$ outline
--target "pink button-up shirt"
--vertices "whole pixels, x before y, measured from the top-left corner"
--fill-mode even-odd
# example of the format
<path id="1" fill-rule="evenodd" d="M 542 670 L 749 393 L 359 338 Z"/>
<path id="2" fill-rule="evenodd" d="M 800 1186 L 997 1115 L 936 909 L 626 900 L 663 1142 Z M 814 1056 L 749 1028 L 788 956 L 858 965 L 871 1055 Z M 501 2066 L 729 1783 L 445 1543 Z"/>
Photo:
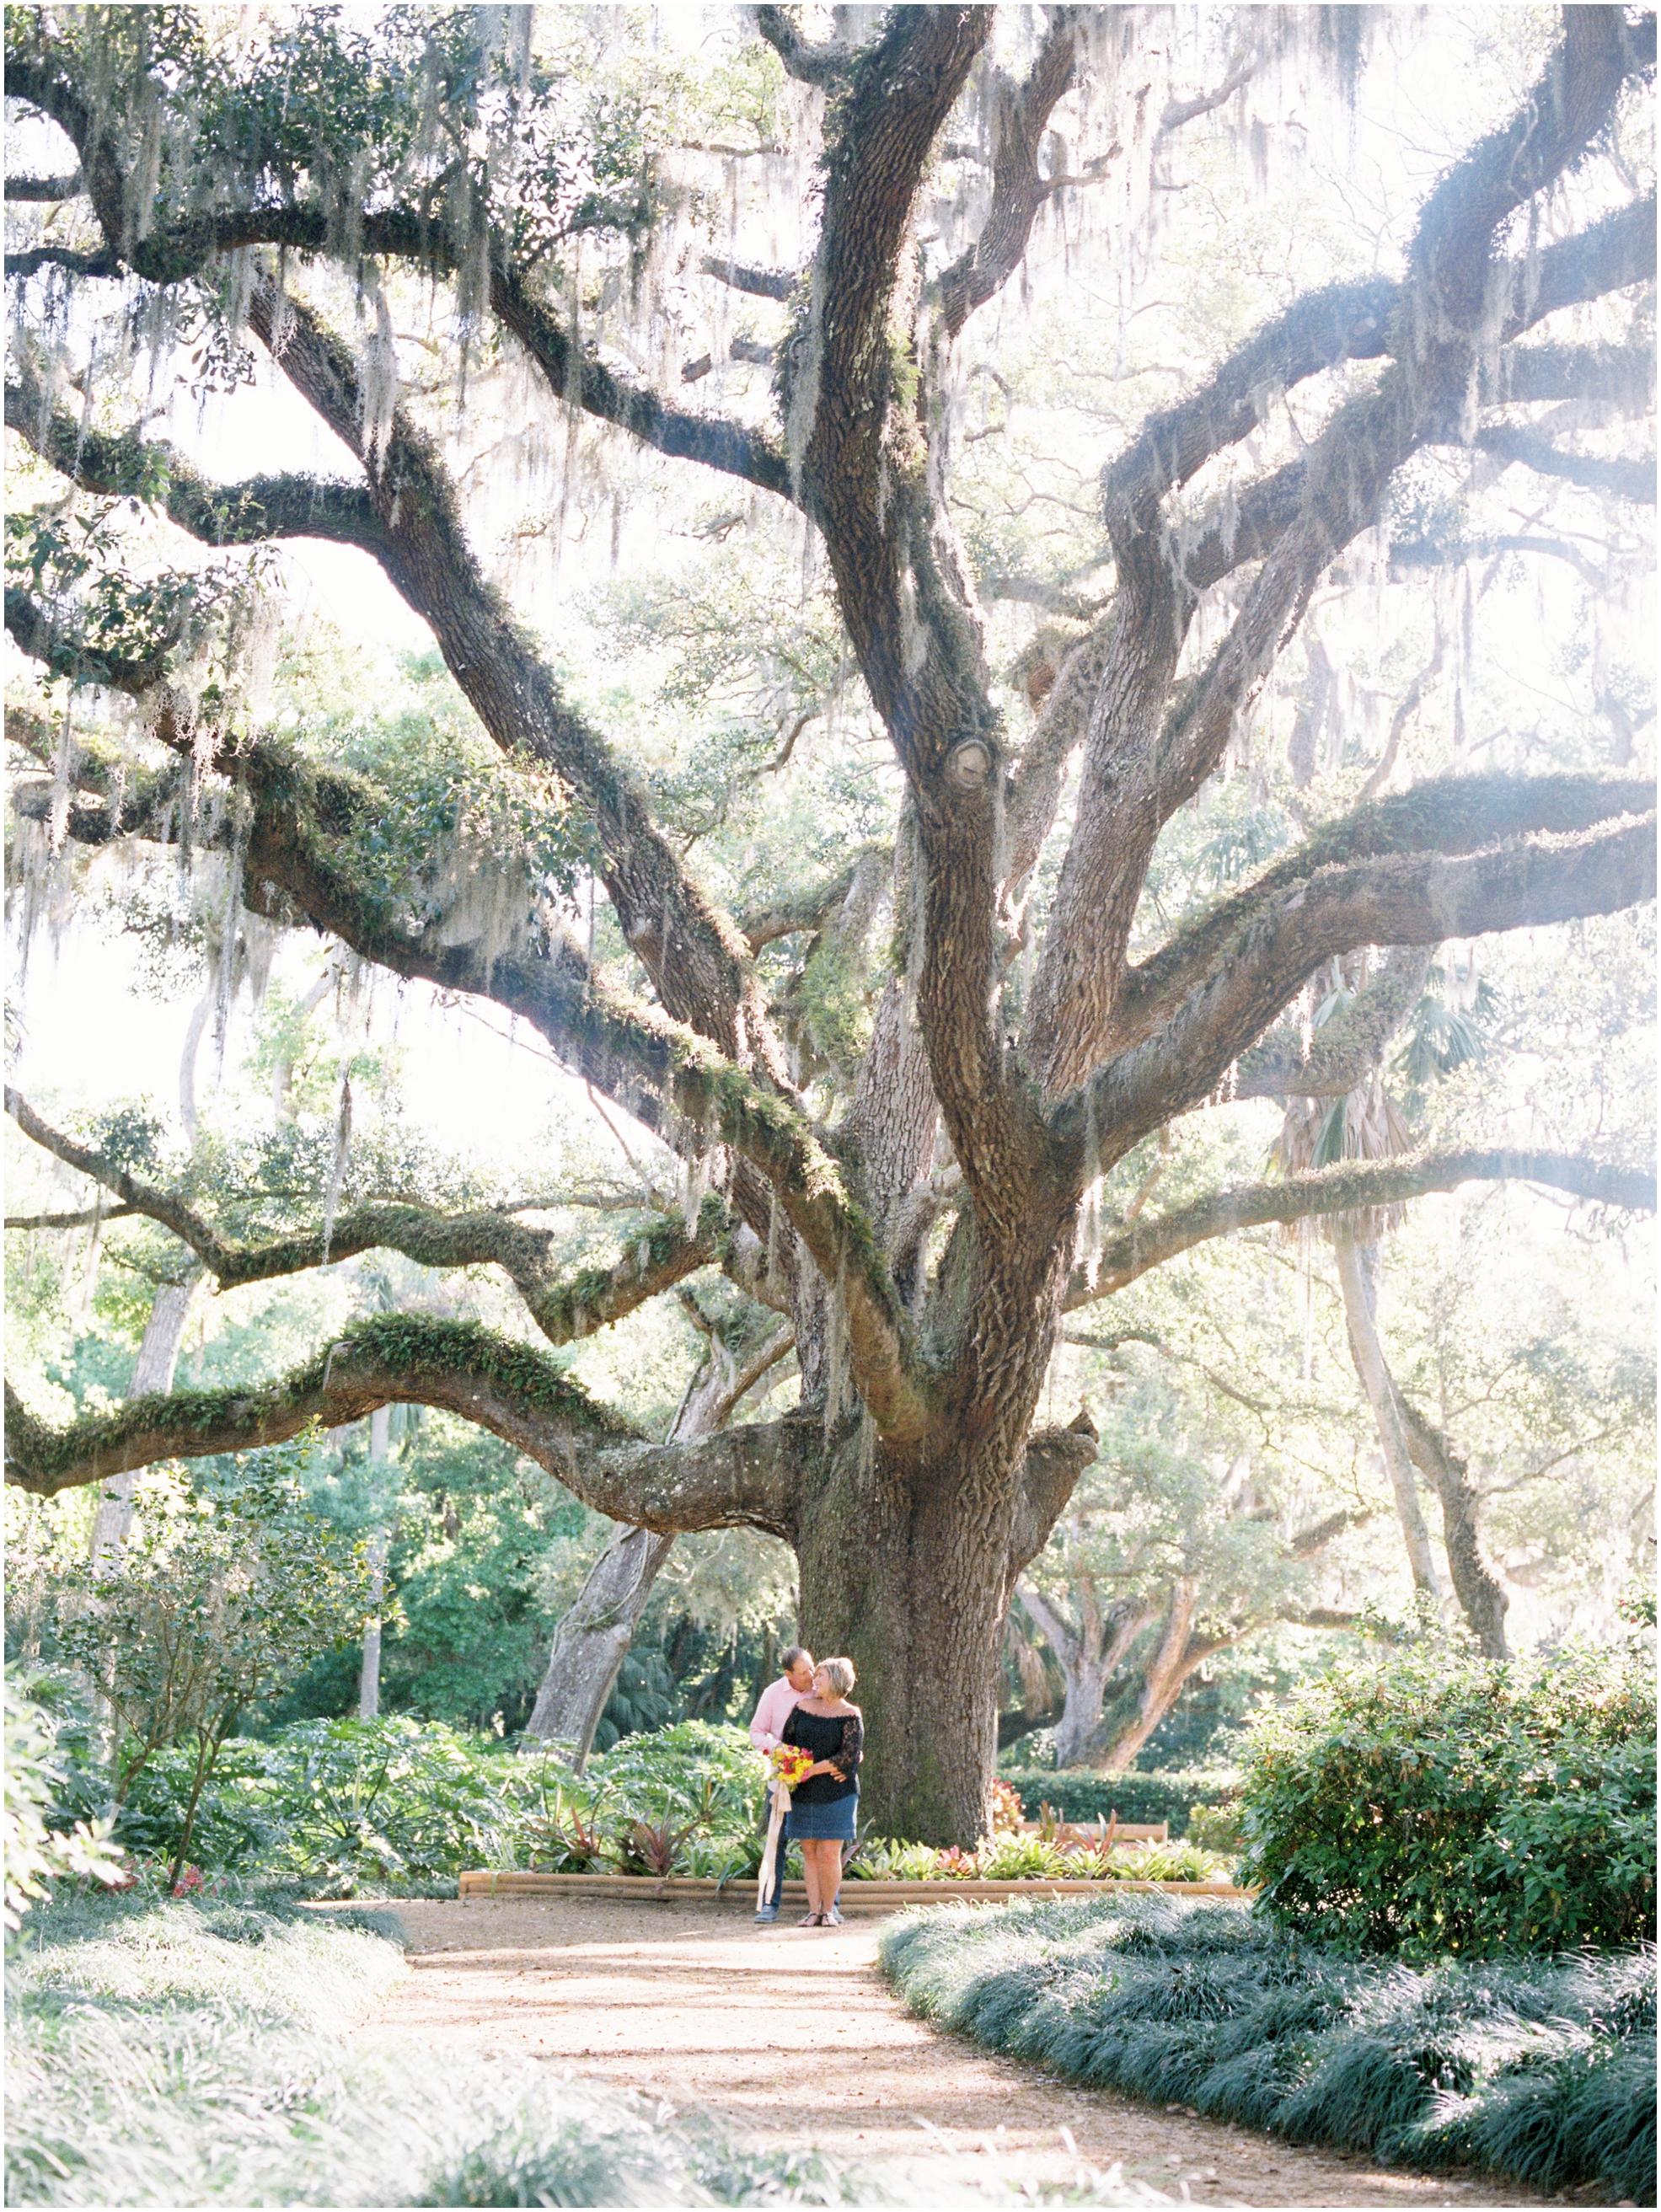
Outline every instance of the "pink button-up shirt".
<path id="1" fill-rule="evenodd" d="M 797 1692 L 786 1677 L 781 1676 L 763 1692 L 749 1729 L 750 1740 L 759 1753 L 767 1753 L 782 1741 L 783 1727 L 791 1711 L 811 1692 Z"/>

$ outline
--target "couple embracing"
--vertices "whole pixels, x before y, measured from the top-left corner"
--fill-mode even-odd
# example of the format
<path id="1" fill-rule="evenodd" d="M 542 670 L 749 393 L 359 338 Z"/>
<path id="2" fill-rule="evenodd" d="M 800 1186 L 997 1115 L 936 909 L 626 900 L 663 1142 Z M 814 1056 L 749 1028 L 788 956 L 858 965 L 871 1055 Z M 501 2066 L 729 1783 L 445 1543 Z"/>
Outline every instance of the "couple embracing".
<path id="1" fill-rule="evenodd" d="M 751 1741 L 765 1756 L 788 1747 L 812 1759 L 788 1789 L 788 1812 L 779 1820 L 779 1783 L 770 1784 L 768 1855 L 758 1893 L 757 1923 L 771 1923 L 778 1918 L 786 1842 L 800 1844 L 809 1910 L 798 1924 L 806 1927 L 840 1925 L 843 1918 L 837 1908 L 844 1850 L 855 1841 L 863 1737 L 862 1715 L 848 1698 L 856 1680 L 852 1662 L 842 1656 L 815 1663 L 806 1650 L 793 1646 L 782 1656 L 782 1675 L 763 1692 L 750 1728 Z"/>

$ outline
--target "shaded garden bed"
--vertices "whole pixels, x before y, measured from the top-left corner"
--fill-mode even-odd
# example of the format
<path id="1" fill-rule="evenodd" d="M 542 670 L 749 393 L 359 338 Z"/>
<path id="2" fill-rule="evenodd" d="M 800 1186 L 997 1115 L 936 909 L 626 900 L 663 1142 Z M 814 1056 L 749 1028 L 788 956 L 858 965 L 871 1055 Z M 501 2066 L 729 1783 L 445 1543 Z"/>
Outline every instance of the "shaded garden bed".
<path id="1" fill-rule="evenodd" d="M 1590 2187 L 1628 2202 L 1654 2203 L 1656 2145 L 1655 1954 L 1652 1948 L 1412 1964 L 1396 1958 L 1343 1957 L 1236 1905 L 1100 1893 L 991 1910 L 912 1912 L 883 1933 L 879 1958 L 900 1996 L 919 2015 L 1013 2057 L 1043 2063 L 1072 2078 L 1304 2141 L 1365 2153 L 1385 2164 L 1488 2166 L 1548 2191 Z"/>
<path id="2" fill-rule="evenodd" d="M 1167 1881 L 1037 1878 L 1022 1881 L 845 1881 L 838 1901 L 843 1915 L 890 1913 L 917 1905 L 940 1902 L 1001 1904 L 1023 1899 L 1100 1896 L 1105 1892 L 1159 1892 L 1183 1896 L 1248 1902 L 1256 1893 L 1222 1881 Z M 757 1890 L 752 1875 L 722 1882 L 713 1879 L 476 1869 L 461 1873 L 459 1891 L 463 1899 L 535 1896 L 642 1902 L 705 1903 L 754 1910 Z M 782 1918 L 806 1908 L 806 1893 L 803 1882 L 785 1881 Z"/>

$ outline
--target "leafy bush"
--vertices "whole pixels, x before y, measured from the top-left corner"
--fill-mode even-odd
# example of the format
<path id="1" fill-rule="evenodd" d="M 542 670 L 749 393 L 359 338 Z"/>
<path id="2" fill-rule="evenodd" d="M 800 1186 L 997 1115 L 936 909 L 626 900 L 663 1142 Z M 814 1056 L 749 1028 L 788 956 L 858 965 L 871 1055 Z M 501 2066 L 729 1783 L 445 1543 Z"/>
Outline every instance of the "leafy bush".
<path id="1" fill-rule="evenodd" d="M 630 1738 L 576 1778 L 555 1758 L 526 1756 L 501 1741 L 396 1715 L 371 1721 L 294 1722 L 262 1740 L 233 1736 L 223 1743 L 196 1803 L 191 1852 L 204 1869 L 324 1884 L 341 1893 L 367 1883 L 409 1887 L 450 1880 L 467 1866 L 529 1866 L 587 1872 L 611 1863 L 632 1821 L 680 1826 L 696 1812 L 700 1829 L 725 1839 L 721 1867 L 745 1857 L 761 1802 L 761 1765 L 742 1729 L 687 1722 L 653 1737 Z M 195 1749 L 185 1745 L 152 1750 L 137 1769 L 118 1815 L 117 1842 L 143 1859 L 181 1857 L 197 1771 Z M 89 1716 L 62 1682 L 53 1691 L 62 1705 L 47 1823 L 62 1830 L 109 1813 L 113 1799 Z"/>
<path id="2" fill-rule="evenodd" d="M 1653 2203 L 1656 2142 L 1655 1961 L 1652 1949 L 1488 1963 L 1446 1959 L 1421 1970 L 1396 1961 L 1345 1958 L 1307 1942 L 1240 1905 L 1135 1893 L 991 1906 L 917 1908 L 891 1923 L 880 1942 L 880 1961 L 912 2009 L 1006 2053 L 1043 2063 L 1077 2080 L 1305 2140 L 1362 2151 L 1385 2163 L 1488 2164 L 1548 2191 L 1590 2183 L 1639 2203 Z"/>
<path id="3" fill-rule="evenodd" d="M 519 1772 L 512 1755 L 442 1725 L 388 1716 L 374 1721 L 317 1721 L 293 1723 L 265 1741 L 237 1737 L 227 1742 L 197 1808 L 192 1849 L 203 1867 L 283 1878 L 348 1892 L 363 1882 L 431 1883 L 472 1864 L 512 1863 L 521 1826 L 532 1823 L 536 1775 Z M 178 1851 L 193 1771 L 192 1756 L 185 1750 L 153 1754 L 121 1809 L 117 1838 L 141 1856 L 172 1856 Z"/>
<path id="4" fill-rule="evenodd" d="M 1116 1812 L 1121 1820 L 1140 1824 L 1168 1821 L 1172 1837 L 1183 1835 L 1191 1809 L 1197 1803 L 1217 1807 L 1232 1802 L 1239 1795 L 1240 1776 L 1232 1771 L 1102 1774 L 1085 1769 L 1011 1769 L 1001 1777 L 1018 1791 L 1027 1819 L 1037 1820 L 1045 1803 L 1066 1823 L 1108 1820 Z"/>
<path id="5" fill-rule="evenodd" d="M 1479 1954 L 1630 1942 L 1653 1929 L 1657 1865 L 1654 1683 L 1643 1656 L 1566 1650 L 1536 1663 L 1504 1665 L 1429 1643 L 1308 1681 L 1288 1707 L 1259 1724 L 1249 1747 L 1243 1817 L 1247 1844 L 1242 1876 L 1265 1885 L 1264 1905 L 1280 1919 L 1349 1949 Z"/>
<path id="6" fill-rule="evenodd" d="M 1196 1803 L 1189 1808 L 1185 1832 L 1187 1840 L 1202 1849 L 1238 1855 L 1244 1842 L 1241 1808 L 1237 1802 L 1220 1805 Z"/>
<path id="7" fill-rule="evenodd" d="M 707 1785 L 711 1790 L 708 1810 L 712 1825 L 733 1830 L 759 1822 L 765 1781 L 762 1765 L 744 1729 L 691 1719 L 650 1734 L 626 1736 L 615 1749 L 591 1761 L 583 1782 L 589 1790 L 605 1789 L 632 1812 L 661 1820 L 681 1803 L 700 1802 Z"/>
<path id="8" fill-rule="evenodd" d="M 270 1792 L 267 1803 L 282 1839 L 266 1860 L 272 1869 L 345 1883 L 363 1877 L 417 1879 L 447 1874 L 486 1857 L 511 1815 L 496 1761 L 480 1755 L 476 1741 L 447 1727 L 396 1717 L 368 1722 L 345 1720 L 300 1723 L 284 1730 L 265 1762 Z"/>
<path id="9" fill-rule="evenodd" d="M 311 1446 L 306 1443 L 241 1455 L 234 1480 L 189 1487 L 177 1474 L 149 1472 L 140 1485 L 140 1518 L 116 1559 L 94 1560 L 58 1584 L 58 1649 L 94 1683 L 119 1722 L 114 1794 L 119 1803 L 156 1754 L 170 1746 L 190 1747 L 190 1770 L 173 1863 L 175 1881 L 190 1846 L 198 1801 L 242 1713 L 283 1671 L 358 1630 L 368 1600 L 365 1561 L 305 1506 L 299 1479 Z"/>
<path id="10" fill-rule="evenodd" d="M 110 1838 L 108 1820 L 53 1825 L 47 1813 L 55 1794 L 54 1732 L 47 1714 L 9 1680 L 4 1688 L 3 1922 L 9 1935 L 17 1929 L 32 1905 L 51 1895 L 51 1884 L 65 1877 L 90 1877 L 109 1885 L 119 1879 L 120 1853 Z"/>
<path id="11" fill-rule="evenodd" d="M 269 1783 L 270 1747 L 252 1740 L 234 1737 L 224 1745 L 198 1805 L 189 1848 L 200 1864 L 217 1869 L 241 1870 L 283 1853 L 284 1824 Z M 118 1817 L 120 1843 L 141 1858 L 173 1860 L 183 1849 L 185 1814 L 193 1776 L 194 1753 L 180 1745 L 154 1753 L 133 1782 Z M 88 1774 L 80 1783 L 83 1794 L 99 1778 Z"/>

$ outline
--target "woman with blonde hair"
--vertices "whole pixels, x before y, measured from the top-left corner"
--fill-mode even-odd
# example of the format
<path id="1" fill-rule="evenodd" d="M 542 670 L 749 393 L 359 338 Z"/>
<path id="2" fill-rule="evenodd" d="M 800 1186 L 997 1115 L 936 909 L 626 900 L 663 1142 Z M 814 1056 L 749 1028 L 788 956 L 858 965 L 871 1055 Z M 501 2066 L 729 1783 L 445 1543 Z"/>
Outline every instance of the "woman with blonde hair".
<path id="1" fill-rule="evenodd" d="M 858 1771 L 863 1745 L 862 1714 L 847 1698 L 855 1681 L 855 1667 L 847 1657 L 825 1659 L 814 1669 L 812 1693 L 794 1707 L 785 1722 L 782 1741 L 812 1752 L 815 1762 L 804 1778 L 792 1789 L 786 1836 L 801 1848 L 809 1909 L 799 1924 L 804 1927 L 840 1925 L 843 1918 L 837 1908 L 844 1846 L 855 1839 L 858 1800 Z"/>

